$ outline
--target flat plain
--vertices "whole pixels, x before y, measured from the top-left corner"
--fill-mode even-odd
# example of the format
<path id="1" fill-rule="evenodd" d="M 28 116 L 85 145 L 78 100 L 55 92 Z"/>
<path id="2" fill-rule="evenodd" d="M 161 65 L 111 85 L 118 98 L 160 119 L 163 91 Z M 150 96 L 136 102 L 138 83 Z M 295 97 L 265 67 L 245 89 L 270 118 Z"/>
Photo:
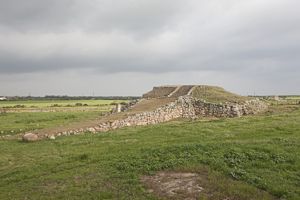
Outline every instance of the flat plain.
<path id="1" fill-rule="evenodd" d="M 55 127 L 60 126 L 64 126 L 68 124 L 77 122 L 90 120 L 101 117 L 105 113 L 109 112 L 109 111 L 116 106 L 112 105 L 116 103 L 127 102 L 123 100 L 24 100 L 22 101 L 0 101 L 0 135 L 13 135 L 24 132 L 39 129 Z"/>
<path id="2" fill-rule="evenodd" d="M 45 140 L 34 143 L 26 143 L 16 140 L 0 140 L 0 199 L 162 199 L 169 198 L 149 189 L 150 185 L 141 181 L 145 176 L 151 176 L 161 172 L 186 172 L 199 174 L 199 179 L 204 192 L 200 194 L 199 199 L 281 199 L 296 200 L 300 198 L 300 105 L 272 104 L 267 112 L 258 115 L 238 118 L 219 119 L 178 120 L 157 125 L 125 128 L 104 133 L 92 134 L 88 133 L 81 135 L 60 137 L 55 140 Z"/>

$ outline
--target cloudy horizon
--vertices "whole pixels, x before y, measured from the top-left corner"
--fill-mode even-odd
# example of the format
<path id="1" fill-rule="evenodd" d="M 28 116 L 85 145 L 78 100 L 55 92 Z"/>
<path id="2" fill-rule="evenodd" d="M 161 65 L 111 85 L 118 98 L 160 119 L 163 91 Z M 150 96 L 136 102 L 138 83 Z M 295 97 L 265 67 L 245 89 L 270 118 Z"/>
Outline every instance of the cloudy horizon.
<path id="1" fill-rule="evenodd" d="M 296 0 L 260 0 L 246 1 L 230 0 L 226 1 L 216 0 L 205 1 L 201 0 L 167 0 L 163 1 L 153 0 L 46 0 L 10 1 L 0 0 L 0 96 L 25 95 L 41 96 L 46 95 L 95 95 L 99 96 L 140 95 L 155 86 L 161 85 L 194 84 L 217 85 L 231 91 L 244 95 L 300 94 L 300 69 L 298 65 L 300 60 L 300 15 L 298 11 L 300 2 Z"/>

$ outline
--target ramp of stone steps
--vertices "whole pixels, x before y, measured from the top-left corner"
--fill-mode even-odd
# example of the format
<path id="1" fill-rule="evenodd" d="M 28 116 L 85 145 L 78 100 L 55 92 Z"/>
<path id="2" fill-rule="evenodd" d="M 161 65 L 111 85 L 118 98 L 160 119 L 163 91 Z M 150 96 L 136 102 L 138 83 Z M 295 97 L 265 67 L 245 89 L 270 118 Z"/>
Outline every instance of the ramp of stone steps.
<path id="1" fill-rule="evenodd" d="M 162 86 L 160 87 L 155 87 L 149 92 L 144 94 L 143 97 L 144 98 L 161 98 L 168 97 L 168 95 L 172 93 L 178 86 Z"/>
<path id="2" fill-rule="evenodd" d="M 175 98 L 177 98 L 181 96 L 187 95 L 189 92 L 194 86 L 192 85 L 182 85 L 184 86 L 180 86 L 170 97 Z"/>

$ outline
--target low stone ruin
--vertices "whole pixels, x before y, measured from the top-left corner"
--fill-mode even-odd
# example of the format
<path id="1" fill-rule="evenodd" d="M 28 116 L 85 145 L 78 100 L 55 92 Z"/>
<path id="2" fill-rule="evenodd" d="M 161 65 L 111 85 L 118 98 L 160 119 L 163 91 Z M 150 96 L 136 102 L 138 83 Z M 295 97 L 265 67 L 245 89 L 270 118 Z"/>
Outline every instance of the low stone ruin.
<path id="1" fill-rule="evenodd" d="M 255 114 L 259 112 L 263 111 L 267 108 L 266 104 L 257 99 L 247 101 L 243 104 L 218 104 L 208 103 L 190 96 L 183 96 L 178 98 L 175 102 L 172 102 L 164 106 L 160 107 L 153 111 L 145 112 L 132 115 L 122 119 L 111 121 L 104 122 L 100 123 L 93 127 L 82 129 L 75 130 L 59 133 L 55 136 L 72 135 L 79 134 L 85 132 L 90 132 L 94 133 L 99 132 L 105 132 L 107 131 L 125 127 L 147 125 L 156 124 L 169 121 L 174 119 L 183 118 L 192 119 L 196 119 L 200 117 L 240 117 L 244 115 Z"/>
<path id="2" fill-rule="evenodd" d="M 179 89 L 178 87 L 163 87 L 161 91 L 155 87 L 152 92 L 146 93 L 148 98 L 152 95 L 156 96 L 160 93 L 164 97 L 169 94 L 176 94 L 177 91 L 184 95 L 179 97 L 174 101 L 150 111 L 134 114 L 130 114 L 123 118 L 115 120 L 110 120 L 97 124 L 92 127 L 82 128 L 75 130 L 65 131 L 49 135 L 44 135 L 40 137 L 54 138 L 58 136 L 75 135 L 86 132 L 90 132 L 94 133 L 99 132 L 103 132 L 124 127 L 156 124 L 180 118 L 195 119 L 202 117 L 240 117 L 244 115 L 255 114 L 263 111 L 267 108 L 267 104 L 257 99 L 250 99 L 239 103 L 235 102 L 215 103 L 207 102 L 202 99 L 198 99 L 190 95 L 194 86 L 190 86 Z M 127 110 L 135 106 L 138 102 L 130 103 L 122 110 Z M 115 110 L 121 110 L 121 108 Z"/>

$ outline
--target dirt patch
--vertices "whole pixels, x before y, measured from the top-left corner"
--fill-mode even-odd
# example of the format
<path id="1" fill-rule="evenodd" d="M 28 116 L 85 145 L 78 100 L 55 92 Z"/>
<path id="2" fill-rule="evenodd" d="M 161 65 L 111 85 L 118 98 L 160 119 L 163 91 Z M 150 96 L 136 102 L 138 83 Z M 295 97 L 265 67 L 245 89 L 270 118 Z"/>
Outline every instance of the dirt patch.
<path id="1" fill-rule="evenodd" d="M 254 200 L 258 199 L 271 200 L 277 199 L 275 197 L 266 192 L 244 182 L 234 180 L 219 173 L 211 170 L 205 167 L 192 170 L 171 171 L 163 172 L 159 172 L 152 176 L 142 176 L 141 181 L 147 190 L 147 192 L 153 195 L 163 199 L 175 199 L 194 200 L 198 199 L 221 200 Z"/>
<path id="2" fill-rule="evenodd" d="M 201 177 L 199 175 L 195 173 L 181 172 L 161 172 L 153 176 L 146 176 L 142 177 L 142 182 L 149 188 L 148 192 L 157 194 L 162 197 L 167 197 L 171 199 L 188 199 L 192 200 L 197 198 L 203 190 L 204 188 L 203 187 L 199 185 L 199 180 L 197 180 Z"/>

